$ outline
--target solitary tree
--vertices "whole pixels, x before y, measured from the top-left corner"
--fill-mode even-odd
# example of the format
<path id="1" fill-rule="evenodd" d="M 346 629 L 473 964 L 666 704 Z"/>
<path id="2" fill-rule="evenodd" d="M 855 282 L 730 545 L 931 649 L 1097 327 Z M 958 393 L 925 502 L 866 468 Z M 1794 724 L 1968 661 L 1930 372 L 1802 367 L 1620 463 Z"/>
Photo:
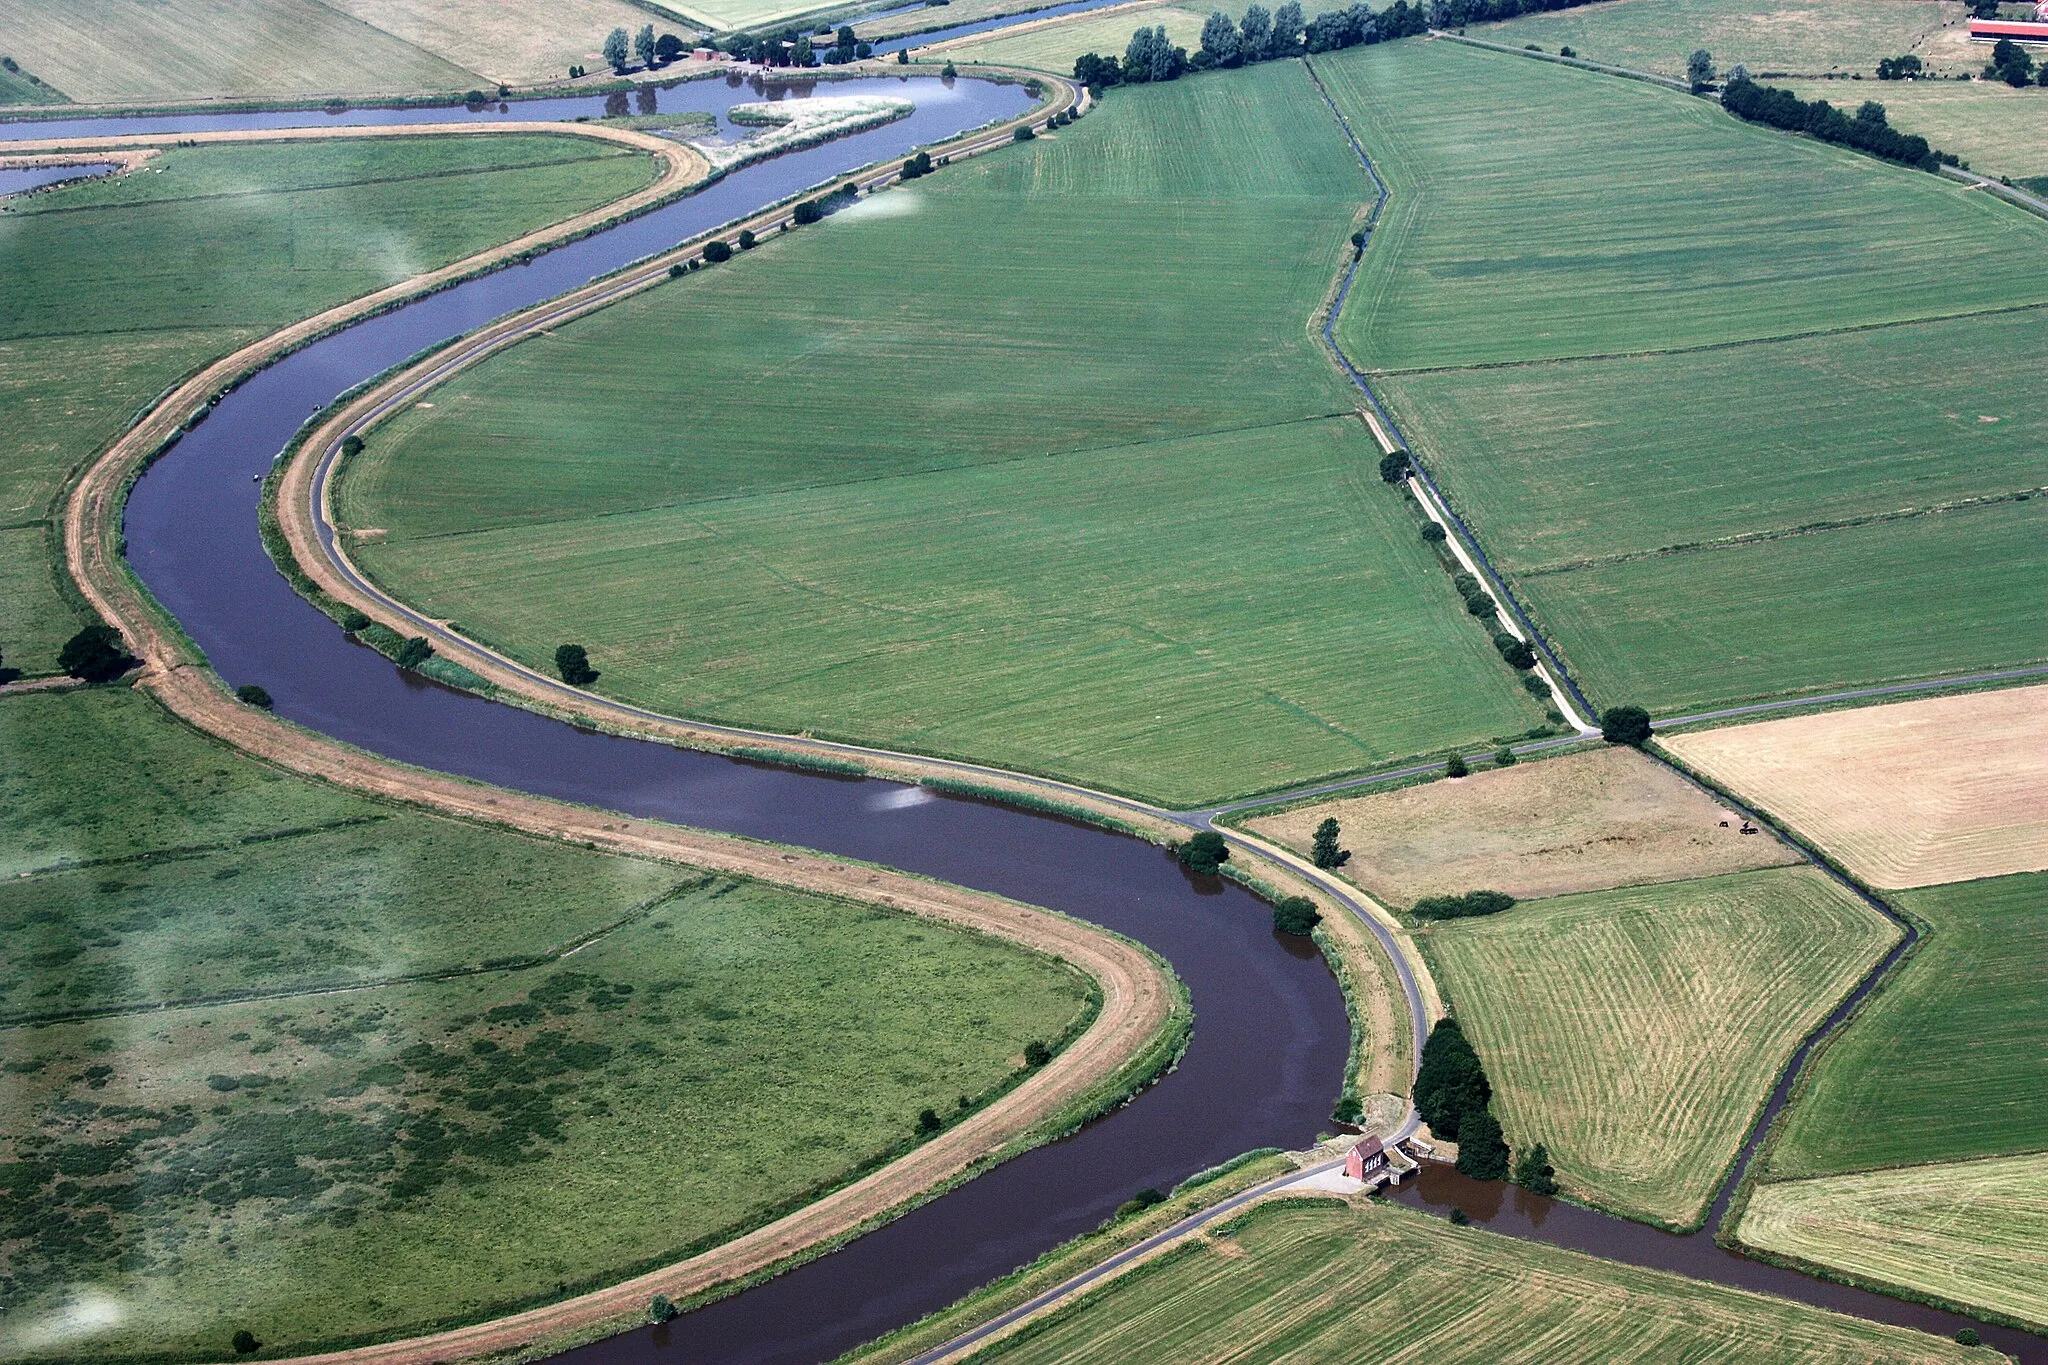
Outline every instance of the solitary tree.
<path id="1" fill-rule="evenodd" d="M 730 244 L 722 240 L 715 239 L 706 243 L 703 249 L 703 257 L 707 262 L 715 264 L 730 260 L 733 250 Z"/>
<path id="2" fill-rule="evenodd" d="M 1383 481 L 1390 483 L 1400 483 L 1407 479 L 1410 473 L 1410 458 L 1406 451 L 1397 450 L 1383 456 L 1379 465 L 1379 471 Z M 1362 246 L 1360 238 L 1355 236 L 1354 243 Z"/>
<path id="3" fill-rule="evenodd" d="M 555 652 L 555 662 L 558 673 L 564 682 L 577 687 L 587 687 L 601 675 L 590 666 L 586 647 L 576 644 L 562 644 Z"/>
<path id="4" fill-rule="evenodd" d="M 646 68 L 650 68 L 654 65 L 657 47 L 653 26 L 649 24 L 641 27 L 634 36 L 634 48 L 635 54 Z"/>
<path id="5" fill-rule="evenodd" d="M 118 677 L 136 662 L 126 653 L 121 636 L 112 626 L 96 624 L 81 629 L 64 645 L 59 655 L 59 666 L 70 676 L 94 683 L 108 682 Z"/>
<path id="6" fill-rule="evenodd" d="M 1652 735 L 1651 719 L 1647 711 L 1640 706 L 1624 705 L 1609 708 L 1601 714 L 1602 736 L 1607 742 L 1641 747 Z"/>
<path id="7" fill-rule="evenodd" d="M 679 59 L 685 50 L 682 40 L 676 34 L 666 33 L 661 36 L 656 45 L 655 54 L 657 59 L 665 64 Z"/>
<path id="8" fill-rule="evenodd" d="M 1298 896 L 1282 898 L 1274 907 L 1273 920 L 1275 929 L 1284 934 L 1300 936 L 1308 935 L 1321 920 L 1321 914 L 1309 898 Z"/>
<path id="9" fill-rule="evenodd" d="M 603 47 L 603 56 L 616 72 L 623 73 L 627 62 L 629 50 L 629 36 L 626 29 L 619 27 L 612 30 L 605 40 Z"/>
<path id="10" fill-rule="evenodd" d="M 241 1329 L 234 1333 L 231 1342 L 233 1349 L 239 1354 L 249 1354 L 259 1350 L 261 1344 L 249 1330 Z"/>
<path id="11" fill-rule="evenodd" d="M 808 67 L 812 65 L 814 60 L 814 48 L 809 36 L 801 36 L 796 41 L 792 57 L 792 63 L 799 67 Z"/>
<path id="12" fill-rule="evenodd" d="M 1558 1189 L 1554 1168 L 1550 1162 L 1545 1144 L 1538 1142 L 1521 1154 L 1515 1164 L 1513 1179 L 1514 1183 L 1534 1193 L 1547 1196 L 1556 1194 Z"/>
<path id="13" fill-rule="evenodd" d="M 416 671 L 433 656 L 435 652 L 426 637 L 416 636 L 403 640 L 393 660 L 399 668 L 410 671 Z"/>
<path id="14" fill-rule="evenodd" d="M 651 1322 L 657 1325 L 665 1324 L 677 1317 L 680 1311 L 667 1295 L 657 1293 L 652 1297 L 649 1307 L 649 1317 Z"/>
<path id="15" fill-rule="evenodd" d="M 1052 1051 L 1046 1043 L 1040 1040 L 1034 1040 L 1025 1046 L 1024 1055 L 1027 1066 L 1036 1068 L 1046 1065 L 1052 1059 Z"/>
<path id="16" fill-rule="evenodd" d="M 1469 768 L 1462 756 L 1452 752 L 1447 758 L 1445 765 L 1445 775 L 1450 778 L 1461 778 L 1467 776 L 1469 772 Z"/>
<path id="17" fill-rule="evenodd" d="M 1689 83 L 1695 92 L 1702 90 L 1714 80 L 1715 70 L 1710 53 L 1704 49 L 1696 49 L 1689 56 L 1687 62 L 1687 71 Z"/>
<path id="18" fill-rule="evenodd" d="M 1174 850 L 1181 863 L 1190 871 L 1213 876 L 1230 855 L 1223 835 L 1212 830 L 1195 833 L 1188 841 L 1175 846 Z"/>
<path id="19" fill-rule="evenodd" d="M 1231 19 L 1220 11 L 1213 11 L 1202 27 L 1200 52 L 1216 67 L 1235 67 L 1242 62 L 1242 53 L 1237 28 Z"/>
<path id="20" fill-rule="evenodd" d="M 1253 2 L 1248 8 L 1240 25 L 1240 42 L 1244 60 L 1248 62 L 1263 60 L 1268 54 L 1268 49 L 1272 36 L 1272 21 L 1270 12 L 1261 5 Z"/>
<path id="21" fill-rule="evenodd" d="M 4 667 L 4 655 L 0 655 L 0 684 L 4 684 L 19 676 L 20 670 Z"/>
<path id="22" fill-rule="evenodd" d="M 742 229 L 738 235 L 738 245 L 741 250 L 750 250 L 759 242 L 756 234 L 750 229 Z"/>
<path id="23" fill-rule="evenodd" d="M 1495 753 L 1494 760 L 1496 767 L 1503 767 L 1514 766 L 1518 761 L 1518 757 L 1512 747 L 1503 744 Z"/>
<path id="24" fill-rule="evenodd" d="M 236 688 L 235 694 L 238 699 L 246 704 L 268 711 L 273 708 L 273 699 L 266 689 L 257 684 L 246 684 Z"/>
<path id="25" fill-rule="evenodd" d="M 916 1124 L 916 1133 L 921 1136 L 929 1136 L 941 1130 L 942 1123 L 934 1109 L 926 1108 L 920 1112 Z"/>
<path id="26" fill-rule="evenodd" d="M 1339 847 L 1341 828 L 1335 817 L 1326 817 L 1317 827 L 1312 837 L 1311 860 L 1317 868 L 1328 870 L 1340 867 L 1350 860 L 1350 852 Z"/>
<path id="27" fill-rule="evenodd" d="M 1426 543 L 1435 544 L 1441 544 L 1447 541 L 1448 537 L 1446 529 L 1441 523 L 1431 520 L 1423 523 L 1420 532 L 1421 537 Z"/>

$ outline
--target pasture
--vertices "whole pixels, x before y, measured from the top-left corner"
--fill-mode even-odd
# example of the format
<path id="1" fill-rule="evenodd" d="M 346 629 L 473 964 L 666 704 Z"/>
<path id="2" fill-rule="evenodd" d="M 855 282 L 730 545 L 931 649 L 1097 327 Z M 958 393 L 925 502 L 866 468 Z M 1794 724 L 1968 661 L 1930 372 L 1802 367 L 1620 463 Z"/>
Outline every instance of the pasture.
<path id="1" fill-rule="evenodd" d="M 1891 924 L 1816 870 L 1802 866 L 1573 896 L 1524 904 L 1497 916 L 1436 924 L 1418 937 L 1440 968 L 1439 982 L 1495 1085 L 1494 1107 L 1512 1147 L 1547 1143 L 1564 1192 L 1650 1222 L 1688 1226 L 1699 1220 L 1742 1138 L 1793 1049 L 1897 937 Z"/>
<path id="2" fill-rule="evenodd" d="M 1028 1365 L 1043 1362 L 1170 1362 L 1224 1358 L 1439 1362 L 1501 1365 L 1568 1360 L 1590 1363 L 1659 1360 L 1876 1365 L 1975 1359 L 1973 1353 L 1937 1337 L 1835 1315 L 1792 1303 L 1452 1225 L 1396 1206 L 1288 1199 L 1271 1202 L 1157 1259 L 970 1359 Z"/>
<path id="3" fill-rule="evenodd" d="M 1342 260 L 1366 181 L 1298 65 L 1276 65 L 1121 93 L 1113 108 L 1036 142 L 964 164 L 516 347 L 476 367 L 376 432 L 341 484 L 340 519 L 388 533 L 357 551 L 384 586 L 542 667 L 564 639 L 586 644 L 606 692 L 664 710 L 990 760 L 1186 804 L 1526 731 L 1542 721 L 1417 537 L 1408 511 L 1377 476 L 1378 451 L 1306 324 Z M 917 266 L 874 288 L 810 288 L 912 259 Z M 1228 258 L 1231 268 L 1188 272 L 1185 261 Z"/>
<path id="4" fill-rule="evenodd" d="M 1916 887 L 2048 868 L 2048 687 L 2038 686 L 1889 703 L 1881 706 L 1673 735 L 1661 741 L 1672 753 L 1799 831 L 1868 883 L 1883 887 Z"/>
<path id="5" fill-rule="evenodd" d="M 1721 71 L 1743 62 L 1753 71 L 1814 74 L 1860 70 L 1868 77 L 1878 59 L 1919 51 L 1925 60 L 1938 48 L 1944 56 L 1943 29 L 1960 29 L 1968 14 L 1964 5 L 1948 0 L 1877 0 L 1848 6 L 1832 0 L 1613 0 L 1607 3 L 1472 26 L 1471 36 L 1518 46 L 1533 42 L 1552 52 L 1567 44 L 1589 59 L 1683 78 L 1688 54 L 1696 48 L 1709 49 Z M 1975 70 L 1974 65 L 1944 62 L 1941 69 Z"/>
<path id="6" fill-rule="evenodd" d="M 2027 874 L 1908 891 L 1895 895 L 1900 908 L 1925 926 L 1926 939 L 1902 970 L 1872 998 L 1851 1026 L 1822 1052 L 1769 1149 L 1767 1178 L 1785 1179 L 2048 1150 L 2048 1066 L 2038 1045 L 2048 1013 L 2039 985 L 2048 971 L 2048 875 Z"/>
<path id="7" fill-rule="evenodd" d="M 1747 1245 L 1816 1263 L 1863 1281 L 1903 1289 L 2016 1319 L 2048 1331 L 2048 1156 L 2037 1155 L 1902 1169 L 1762 1185 L 1753 1194 L 1740 1224 L 1739 1237 Z"/>
<path id="8" fill-rule="evenodd" d="M 1339 329 L 1348 351 L 1371 369 L 1431 468 L 1598 704 L 1632 701 L 1667 714 L 1723 703 L 2028 663 L 2048 655 L 2048 636 L 2025 604 L 2040 597 L 2041 421 L 1982 355 L 2033 352 L 2048 327 L 2040 286 L 1995 287 L 1968 262 L 2033 249 L 2045 230 L 2039 220 L 1954 184 L 1736 122 L 1710 104 L 1644 85 L 1435 42 L 1404 55 L 1369 48 L 1318 63 L 1384 164 L 1394 198 Z M 1514 139 L 1487 136 L 1501 122 L 1518 128 Z"/>
<path id="9" fill-rule="evenodd" d="M 647 182 L 648 163 L 636 154 L 561 136 L 469 137 L 233 145 L 167 150 L 135 173 L 39 194 L 0 213 L 0 268 L 10 285 L 0 292 L 0 423 L 11 434 L 0 450 L 0 580 L 16 591 L 0 592 L 0 643 L 8 665 L 32 674 L 54 672 L 57 648 L 82 623 L 57 584 L 46 527 L 67 476 L 122 431 L 135 412 L 190 370 L 277 327 L 625 194 Z"/>
<path id="10" fill-rule="evenodd" d="M 1716 800 L 1641 753 L 1622 745 L 1477 772 L 1465 779 L 1436 781 L 1384 793 L 1319 802 L 1251 821 L 1249 829 L 1307 856 L 1315 828 L 1326 818 L 1338 819 L 1351 860 L 1337 873 L 1400 909 L 1426 896 L 1495 888 L 1525 900 L 1622 886 L 1691 879 L 1795 861 L 1797 856 L 1771 837 L 1742 836 Z"/>
<path id="11" fill-rule="evenodd" d="M 1019 66 L 1071 77 L 1077 57 L 1088 52 L 1121 57 L 1136 28 L 1165 26 L 1170 41 L 1193 52 L 1199 48 L 1201 27 L 1209 11 L 1162 4 L 1104 14 L 1083 13 L 1044 21 L 1043 26 L 975 35 L 913 53 L 913 60 L 992 63 Z"/>
<path id="12" fill-rule="evenodd" d="M 0 33 L 5 33 L 9 56 L 77 101 L 88 103 L 143 103 L 241 96 L 303 97 L 335 93 L 372 94 L 460 93 L 488 82 L 475 70 L 423 50 L 317 0 L 100 0 L 88 8 L 31 0 L 0 0 Z"/>
<path id="13" fill-rule="evenodd" d="M 932 923 L 833 900 L 444 821 L 283 776 L 183 728 L 133 692 L 112 689 L 0 699 L 8 847 L 0 910 L 5 1009 L 132 1005 L 111 1018 L 0 1030 L 0 1164 L 10 1196 L 0 1234 L 11 1281 L 0 1349 L 8 1358 L 220 1358 L 238 1328 L 281 1350 L 402 1333 L 555 1297 L 704 1246 L 869 1166 L 909 1140 L 918 1110 L 973 1107 L 1008 1085 L 1027 1040 L 1056 1040 L 1093 1010 L 1087 979 L 1025 951 Z M 76 1285 L 109 1306 L 77 1337 Z M 194 995 L 257 988 L 278 993 L 239 1003 L 203 1003 Z M 608 928 L 568 960 L 535 956 Z"/>
<path id="14" fill-rule="evenodd" d="M 2019 179 L 2048 175 L 2048 91 L 2036 86 L 2018 90 L 1998 81 L 1917 81 L 1874 84 L 1867 78 L 1852 85 L 1839 81 L 1773 81 L 1806 100 L 1823 99 L 1850 111 L 1867 98 L 1884 104 L 1891 123 L 1905 132 L 1923 136 L 1933 145 L 1956 154 L 1978 173 Z M 1960 66 L 1976 75 L 1988 55 L 1980 48 L 1965 55 L 1976 60 Z"/>
<path id="15" fill-rule="evenodd" d="M 2048 224 L 1954 183 L 1737 120 L 1711 103 L 1657 87 L 1444 41 L 1366 46 L 1316 59 L 1317 68 L 1386 176 L 1393 198 L 1340 321 L 1339 338 L 1361 369 L 1389 371 L 1666 350 L 1969 312 L 2048 300 L 2048 280 L 2016 280 L 1968 264 L 2038 251 Z"/>

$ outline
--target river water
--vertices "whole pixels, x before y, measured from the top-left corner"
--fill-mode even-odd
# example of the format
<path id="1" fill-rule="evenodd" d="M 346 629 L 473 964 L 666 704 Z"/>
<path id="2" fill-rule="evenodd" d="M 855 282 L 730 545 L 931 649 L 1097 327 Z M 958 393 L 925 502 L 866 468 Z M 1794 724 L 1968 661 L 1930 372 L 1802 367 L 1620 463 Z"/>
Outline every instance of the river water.
<path id="1" fill-rule="evenodd" d="M 1255 1146 L 1305 1146 L 1324 1125 L 1342 1076 L 1349 1027 L 1335 980 L 1311 948 L 1273 933 L 1265 907 L 1237 887 L 1185 875 L 1167 854 L 1142 842 L 1068 821 L 884 782 L 800 773 L 585 730 L 403 675 L 296 596 L 265 555 L 256 528 L 257 481 L 302 422 L 345 390 L 424 349 L 800 190 L 1029 107 L 1018 86 L 889 77 L 832 84 L 831 93 L 889 92 L 914 98 L 917 112 L 897 123 L 746 169 L 668 207 L 342 331 L 273 365 L 235 391 L 134 487 L 125 527 L 132 566 L 230 684 L 261 683 L 287 719 L 404 762 L 567 800 L 876 861 L 1073 913 L 1142 940 L 1170 960 L 1190 991 L 1198 1023 L 1179 1068 L 1129 1104 L 1064 1140 L 1023 1155 L 829 1256 L 660 1328 L 633 1331 L 570 1353 L 581 1362 L 674 1361 L 810 1365 L 935 1309 L 1099 1222 L 1140 1187 L 1162 1187 Z M 1496 1186 L 1443 1192 L 1458 1177 L 1437 1171 L 1398 1197 L 1429 1203 L 1455 1199 L 1502 1229 L 1645 1264 L 1661 1264 L 1645 1246 L 1695 1247 L 1669 1268 L 1735 1284 L 1766 1267 L 1639 1226 L 1548 1201 L 1517 1225 Z M 579 98 L 444 110 L 210 114 L 0 125 L 0 137 L 442 119 L 588 117 L 602 101 Z M 1912 1306 L 1775 1271 L 1771 1291 L 1874 1316 L 1952 1331 Z M 808 88 L 697 81 L 654 93 L 658 111 L 722 110 L 739 99 L 803 97 Z"/>

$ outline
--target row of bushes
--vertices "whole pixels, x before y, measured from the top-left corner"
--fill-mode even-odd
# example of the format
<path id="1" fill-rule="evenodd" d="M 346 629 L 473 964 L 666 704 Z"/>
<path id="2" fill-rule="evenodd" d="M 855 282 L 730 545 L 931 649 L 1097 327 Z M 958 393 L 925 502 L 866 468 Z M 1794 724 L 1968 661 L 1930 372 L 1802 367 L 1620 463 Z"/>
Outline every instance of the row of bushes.
<path id="1" fill-rule="evenodd" d="M 1459 895 L 1437 895 L 1424 897 L 1415 902 L 1410 913 L 1417 918 L 1427 920 L 1440 920 L 1486 916 L 1506 911 L 1517 903 L 1513 895 L 1493 890 L 1476 890 Z"/>
<path id="2" fill-rule="evenodd" d="M 1901 133 L 1889 125 L 1882 105 L 1867 100 L 1852 118 L 1823 100 L 1807 102 L 1782 89 L 1761 85 L 1747 78 L 1730 80 L 1721 97 L 1723 107 L 1741 119 L 1795 132 L 1802 132 L 1823 141 L 1846 145 L 1875 156 L 1932 172 L 1941 164 L 1958 165 L 1957 157 L 1933 150 L 1923 137 Z"/>
<path id="3" fill-rule="evenodd" d="M 1248 63 L 1323 52 L 1417 35 L 1429 28 L 1429 15 L 1424 6 L 1403 0 L 1376 14 L 1365 3 L 1323 13 L 1305 22 L 1300 4 L 1290 0 L 1270 14 L 1262 5 L 1252 4 L 1239 24 L 1220 12 L 1214 12 L 1204 24 L 1201 49 L 1191 58 L 1185 49 L 1171 44 L 1163 26 L 1137 29 L 1121 58 L 1090 53 L 1076 60 L 1074 78 L 1098 91 L 1118 85 L 1172 80 L 1191 70 L 1237 67 Z"/>

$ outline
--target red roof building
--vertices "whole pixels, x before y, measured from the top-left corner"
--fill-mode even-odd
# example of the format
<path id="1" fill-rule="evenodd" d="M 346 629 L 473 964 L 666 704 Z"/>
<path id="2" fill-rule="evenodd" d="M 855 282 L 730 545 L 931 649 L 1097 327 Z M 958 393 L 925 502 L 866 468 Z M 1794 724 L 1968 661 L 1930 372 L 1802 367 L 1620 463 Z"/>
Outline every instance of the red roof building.
<path id="1" fill-rule="evenodd" d="M 1352 1179 L 1365 1180 L 1381 1172 L 1387 1165 L 1387 1158 L 1380 1138 L 1369 1134 L 1356 1144 L 1347 1154 L 1345 1162 L 1345 1174 Z"/>
<path id="2" fill-rule="evenodd" d="M 2003 39 L 2023 44 L 2048 45 L 2048 22 L 1972 19 L 1969 25 L 1971 41 L 1994 43 Z"/>

